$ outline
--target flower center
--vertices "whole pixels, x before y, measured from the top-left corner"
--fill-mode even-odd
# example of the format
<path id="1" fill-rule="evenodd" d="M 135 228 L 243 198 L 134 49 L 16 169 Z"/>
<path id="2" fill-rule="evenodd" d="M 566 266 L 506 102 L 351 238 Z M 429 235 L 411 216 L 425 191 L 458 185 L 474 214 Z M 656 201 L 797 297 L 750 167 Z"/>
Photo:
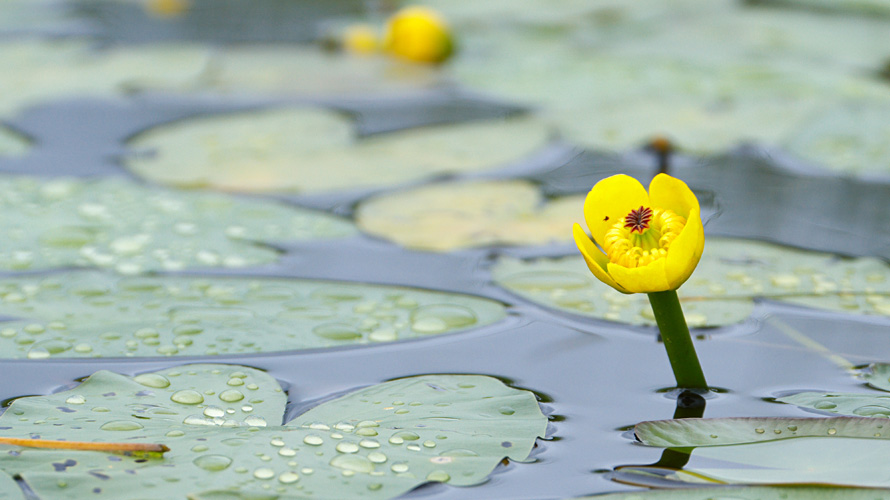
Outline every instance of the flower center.
<path id="1" fill-rule="evenodd" d="M 621 221 L 616 223 L 606 232 L 603 244 L 603 248 L 611 262 L 629 268 L 642 267 L 666 256 L 670 245 L 686 224 L 686 219 L 670 210 L 658 208 L 642 207 L 638 209 L 633 209 Z"/>

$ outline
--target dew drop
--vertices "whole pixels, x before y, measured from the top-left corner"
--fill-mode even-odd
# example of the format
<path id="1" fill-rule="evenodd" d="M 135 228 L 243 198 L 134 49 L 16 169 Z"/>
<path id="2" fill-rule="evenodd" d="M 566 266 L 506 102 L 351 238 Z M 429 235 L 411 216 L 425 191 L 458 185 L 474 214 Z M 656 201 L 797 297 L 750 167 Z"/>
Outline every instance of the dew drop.
<path id="1" fill-rule="evenodd" d="M 280 483 L 286 484 L 290 484 L 295 482 L 299 480 L 299 475 L 293 472 L 284 472 L 277 477 Z"/>
<path id="2" fill-rule="evenodd" d="M 193 463 L 204 470 L 213 471 L 226 470 L 232 463 L 232 459 L 223 455 L 203 455 L 193 460 Z"/>
<path id="3" fill-rule="evenodd" d="M 323 444 L 323 438 L 317 435 L 311 434 L 304 437 L 303 442 L 308 445 L 313 446 L 319 446 Z"/>
<path id="4" fill-rule="evenodd" d="M 124 420 L 117 420 L 113 421 L 110 421 L 100 426 L 100 429 L 110 431 L 130 431 L 143 429 L 143 427 L 140 423 Z"/>
<path id="5" fill-rule="evenodd" d="M 440 470 L 430 472 L 427 476 L 426 479 L 430 481 L 441 482 L 447 482 L 451 479 L 449 474 L 445 472 Z"/>
<path id="6" fill-rule="evenodd" d="M 827 431 L 828 435 L 835 435 L 837 432 L 838 431 L 834 428 L 829 428 Z"/>
<path id="7" fill-rule="evenodd" d="M 890 408 L 885 407 L 877 405 L 867 405 L 854 409 L 853 412 L 854 414 L 865 417 L 879 417 L 890 418 Z"/>
<path id="8" fill-rule="evenodd" d="M 266 427 L 268 422 L 262 417 L 254 415 L 248 415 L 244 420 L 245 424 L 251 427 Z"/>
<path id="9" fill-rule="evenodd" d="M 362 338 L 362 333 L 352 326 L 344 323 L 324 323 L 313 328 L 312 331 L 317 336 L 331 340 L 342 341 L 348 341 Z"/>
<path id="10" fill-rule="evenodd" d="M 396 473 L 403 473 L 408 471 L 409 467 L 407 463 L 403 462 L 398 462 L 400 463 L 396 463 L 391 466 L 391 470 Z"/>
<path id="11" fill-rule="evenodd" d="M 387 459 L 386 455 L 380 452 L 370 452 L 367 457 L 371 462 L 376 463 L 386 463 Z"/>
<path id="12" fill-rule="evenodd" d="M 825 401 L 820 401 L 814 404 L 814 408 L 822 410 L 829 410 L 834 409 L 838 406 L 837 405 L 833 403 Z"/>
<path id="13" fill-rule="evenodd" d="M 170 384 L 170 380 L 161 375 L 153 373 L 147 373 L 145 374 L 140 374 L 133 378 L 134 381 L 146 387 L 159 388 L 167 388 Z"/>
<path id="14" fill-rule="evenodd" d="M 199 404 L 204 402 L 204 397 L 196 391 L 187 389 L 178 391 L 171 395 L 170 399 L 175 402 L 182 404 L 193 405 Z"/>
<path id="15" fill-rule="evenodd" d="M 287 457 L 291 457 L 296 455 L 296 450 L 293 449 L 288 447 L 281 447 L 283 448 L 279 449 L 278 454 L 281 456 Z"/>
<path id="16" fill-rule="evenodd" d="M 363 439 L 359 442 L 359 446 L 369 449 L 375 449 L 380 447 L 380 443 L 378 441 L 371 439 Z"/>
<path id="17" fill-rule="evenodd" d="M 204 415 L 211 418 L 217 418 L 225 416 L 225 409 L 215 406 L 207 406 L 203 411 Z"/>
<path id="18" fill-rule="evenodd" d="M 337 444 L 335 448 L 337 452 L 344 453 L 349 453 L 347 454 L 355 453 L 359 451 L 359 447 L 356 443 L 348 441 L 342 441 Z"/>
<path id="19" fill-rule="evenodd" d="M 229 389 L 219 394 L 219 399 L 225 402 L 232 403 L 240 401 L 244 398 L 244 394 L 239 391 L 234 389 Z"/>
<path id="20" fill-rule="evenodd" d="M 71 396 L 66 399 L 66 403 L 69 404 L 77 405 L 84 404 L 86 401 L 85 397 L 81 395 L 75 395 Z"/>
<path id="21" fill-rule="evenodd" d="M 332 466 L 348 471 L 364 473 L 371 473 L 374 469 L 374 464 L 367 458 L 360 455 L 350 454 L 344 455 L 337 455 L 328 463 Z"/>
<path id="22" fill-rule="evenodd" d="M 762 434 L 766 431 L 762 428 L 757 428 L 756 427 L 755 432 L 759 434 Z"/>
<path id="23" fill-rule="evenodd" d="M 258 479 L 265 480 L 270 479 L 275 476 L 275 471 L 271 469 L 267 468 L 258 468 L 253 473 L 254 477 Z"/>

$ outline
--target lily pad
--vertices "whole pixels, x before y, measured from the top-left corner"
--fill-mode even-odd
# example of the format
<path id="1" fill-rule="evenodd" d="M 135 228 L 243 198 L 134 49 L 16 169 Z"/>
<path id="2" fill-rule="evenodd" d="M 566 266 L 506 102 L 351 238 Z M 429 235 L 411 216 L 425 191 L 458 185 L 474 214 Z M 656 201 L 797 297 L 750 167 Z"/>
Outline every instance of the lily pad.
<path id="1" fill-rule="evenodd" d="M 890 147 L 885 139 L 890 133 L 890 127 L 885 118 L 890 112 L 890 105 L 882 105 L 871 103 L 858 105 L 850 105 L 831 108 L 817 114 L 795 129 L 785 142 L 786 147 L 794 154 L 816 164 L 849 174 L 877 173 L 882 174 L 890 174 Z"/>
<path id="2" fill-rule="evenodd" d="M 370 199 L 359 206 L 356 213 L 357 224 L 364 231 L 390 240 L 409 248 L 441 252 L 465 248 L 495 245 L 536 245 L 571 241 L 570 229 L 572 222 L 582 222 L 581 208 L 583 196 L 571 196 L 545 201 L 537 187 L 525 181 L 508 181 L 484 181 L 433 185 Z"/>
<path id="3" fill-rule="evenodd" d="M 859 488 L 834 488 L 822 486 L 816 487 L 795 486 L 791 487 L 738 487 L 724 486 L 726 487 L 657 490 L 653 491 L 627 492 L 581 497 L 587 500 L 713 500 L 721 499 L 742 500 L 769 500 L 773 499 L 792 500 L 890 500 L 890 490 L 883 490 Z"/>
<path id="4" fill-rule="evenodd" d="M 838 417 L 830 418 L 812 418 L 754 417 L 750 418 L 679 419 L 643 422 L 636 425 L 634 431 L 637 438 L 646 445 L 668 448 L 678 448 L 712 446 L 723 446 L 806 437 L 824 437 L 890 439 L 890 424 L 871 418 Z"/>
<path id="5" fill-rule="evenodd" d="M 73 266 L 92 266 L 111 269 L 124 274 L 133 274 L 154 270 L 176 270 L 195 267 L 242 267 L 274 262 L 278 259 L 278 252 L 264 244 L 340 238 L 354 234 L 354 228 L 346 221 L 327 214 L 267 201 L 244 199 L 212 193 L 187 192 L 153 188 L 119 179 L 78 180 L 74 179 L 41 179 L 17 176 L 0 176 L 0 229 L 4 235 L 0 248 L 0 270 L 32 270 Z"/>
<path id="6" fill-rule="evenodd" d="M 683 449 L 694 448 L 691 461 L 683 470 L 654 472 L 667 480 L 698 483 L 747 484 L 814 484 L 887 488 L 890 484 L 879 458 L 890 452 L 889 427 L 884 420 L 840 417 L 826 419 L 762 418 L 694 419 L 638 423 L 636 433 L 645 443 Z M 620 468 L 622 480 L 651 475 L 656 468 L 628 466 Z"/>
<path id="7" fill-rule="evenodd" d="M 432 126 L 360 139 L 354 139 L 351 121 L 336 112 L 313 109 L 291 109 L 252 112 L 225 116 L 211 116 L 182 121 L 152 129 L 134 138 L 130 143 L 132 147 L 157 151 L 155 156 L 130 158 L 126 164 L 139 175 L 159 183 L 190 187 L 208 187 L 253 192 L 284 191 L 313 192 L 385 186 L 413 181 L 440 174 L 464 172 L 497 167 L 527 156 L 548 142 L 548 128 L 538 121 L 526 117 Z"/>
<path id="8" fill-rule="evenodd" d="M 392 498 L 428 481 L 468 486 L 482 482 L 503 458 L 524 460 L 548 424 L 532 393 L 507 387 L 492 377 L 465 375 L 429 375 L 396 380 L 357 391 L 314 408 L 285 425 L 280 424 L 286 400 L 279 386 L 269 375 L 254 369 L 229 365 L 188 365 L 131 378 L 105 371 L 97 372 L 78 387 L 53 395 L 17 399 L 0 418 L 4 436 L 23 436 L 38 439 L 66 439 L 74 435 L 93 441 L 165 443 L 170 449 L 162 458 L 113 455 L 96 452 L 13 448 L 0 456 L 0 469 L 18 476 L 41 498 L 101 498 L 132 499 L 150 497 L 229 498 Z"/>
<path id="9" fill-rule="evenodd" d="M 883 391 L 890 392 L 890 364 L 886 363 L 874 363 L 869 366 L 869 370 L 862 375 L 862 378 L 872 387 Z"/>
<path id="10" fill-rule="evenodd" d="M 121 94 L 136 82 L 155 87 L 180 86 L 197 79 L 206 65 L 208 52 L 206 48 L 183 46 L 163 46 L 123 47 L 104 50 L 93 50 L 88 42 L 65 39 L 52 40 L 29 39 L 0 42 L 0 67 L 7 68 L 7 76 L 0 81 L 0 114 L 7 115 L 46 101 L 77 97 L 97 97 Z"/>
<path id="11" fill-rule="evenodd" d="M 802 392 L 793 395 L 777 398 L 777 401 L 811 409 L 843 415 L 879 418 L 883 419 L 890 418 L 890 395 L 878 393 L 874 394 L 866 393 L 836 393 Z"/>
<path id="12" fill-rule="evenodd" d="M 160 277 L 121 277 L 93 270 L 46 276 L 0 279 L 0 315 L 15 319 L 0 323 L 0 350 L 2 357 L 17 358 L 206 355 L 270 352 L 387 342 L 447 333 L 491 324 L 505 317 L 504 306 L 494 301 L 471 296 L 387 286 L 304 280 L 228 278 Z"/>
<path id="13" fill-rule="evenodd" d="M 798 250 L 755 241 L 719 238 L 709 238 L 702 258 L 694 274 L 679 292 L 688 323 L 694 327 L 724 326 L 742 321 L 751 315 L 755 299 L 765 299 L 836 311 L 890 316 L 890 267 L 880 260 L 869 258 L 846 259 L 828 254 Z M 503 257 L 493 268 L 493 277 L 498 284 L 523 297 L 546 306 L 576 314 L 639 325 L 655 325 L 648 301 L 644 295 L 624 295 L 602 284 L 592 276 L 580 256 L 556 259 L 522 260 Z"/>

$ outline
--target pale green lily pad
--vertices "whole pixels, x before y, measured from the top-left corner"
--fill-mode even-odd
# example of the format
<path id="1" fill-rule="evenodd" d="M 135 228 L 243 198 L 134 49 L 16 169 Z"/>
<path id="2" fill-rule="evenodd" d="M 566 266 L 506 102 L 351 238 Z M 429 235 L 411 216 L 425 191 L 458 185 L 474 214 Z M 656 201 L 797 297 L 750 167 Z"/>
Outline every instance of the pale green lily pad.
<path id="1" fill-rule="evenodd" d="M 695 327 L 723 326 L 742 321 L 751 315 L 755 299 L 762 298 L 811 307 L 851 313 L 876 314 L 890 316 L 890 267 L 880 260 L 869 258 L 847 259 L 828 254 L 798 250 L 756 241 L 719 238 L 708 238 L 703 256 L 694 274 L 678 291 L 689 325 Z M 638 325 L 655 325 L 648 299 L 642 294 L 624 295 L 601 283 L 593 276 L 580 256 L 527 261 L 503 257 L 493 268 L 493 277 L 498 284 L 523 297 L 546 306 L 577 314 Z M 563 227 L 569 227 L 568 220 Z"/>
<path id="2" fill-rule="evenodd" d="M 202 47 L 163 45 L 112 48 L 103 50 L 93 50 L 88 42 L 65 39 L 51 40 L 27 39 L 0 42 L 0 67 L 6 68 L 6 74 L 0 83 L 0 115 L 10 115 L 27 107 L 53 100 L 78 97 L 98 97 L 122 94 L 136 82 L 149 86 L 175 86 L 193 82 L 202 74 L 207 63 L 208 50 Z"/>
<path id="3" fill-rule="evenodd" d="M 459 249 L 492 245 L 538 245 L 557 242 L 569 242 L 571 237 L 571 223 L 584 221 L 580 208 L 583 204 L 583 196 L 571 196 L 545 201 L 537 187 L 526 181 L 512 180 L 508 181 L 482 181 L 431 185 L 412 190 L 383 195 L 361 203 L 356 212 L 357 225 L 368 233 L 388 239 L 408 248 L 441 252 Z"/>
<path id="4" fill-rule="evenodd" d="M 259 353 L 388 342 L 454 332 L 495 323 L 505 316 L 504 306 L 494 301 L 470 296 L 389 286 L 303 280 L 234 278 L 154 277 L 120 277 L 95 270 L 0 280 L 0 315 L 17 319 L 0 323 L 0 351 L 3 357 L 16 358 L 205 355 Z"/>
<path id="5" fill-rule="evenodd" d="M 162 184 L 192 187 L 196 186 L 255 192 L 314 192 L 378 187 L 414 181 L 439 174 L 475 171 L 502 166 L 527 156 L 548 142 L 549 132 L 547 126 L 532 118 L 524 117 L 432 126 L 360 139 L 353 137 L 352 122 L 338 113 L 316 109 L 285 109 L 196 118 L 158 127 L 135 137 L 129 144 L 135 148 L 157 151 L 156 155 L 130 158 L 126 164 L 139 175 Z"/>
<path id="6" fill-rule="evenodd" d="M 839 417 L 826 419 L 762 418 L 690 419 L 639 423 L 635 431 L 644 443 L 682 449 L 694 448 L 691 462 L 681 470 L 669 472 L 663 479 L 695 483 L 750 484 L 817 484 L 885 488 L 890 485 L 882 460 L 890 452 L 889 427 L 884 420 Z M 640 474 L 650 474 L 646 467 L 621 467 L 622 481 Z"/>
<path id="7" fill-rule="evenodd" d="M 0 500 L 27 500 L 27 498 L 22 490 L 13 477 L 4 472 L 0 472 Z"/>
<path id="8" fill-rule="evenodd" d="M 836 13 L 857 14 L 890 17 L 890 1 L 884 0 L 747 0 L 752 3 L 759 4 L 791 7 Z"/>
<path id="9" fill-rule="evenodd" d="M 870 103 L 857 105 L 838 106 L 816 114 L 799 127 L 795 128 L 785 142 L 786 147 L 794 154 L 811 162 L 848 174 L 878 173 L 883 174 L 890 174 L 890 145 L 886 139 L 890 134 L 890 126 L 885 118 L 890 114 L 890 105 Z"/>
<path id="10" fill-rule="evenodd" d="M 661 479 L 694 484 L 812 484 L 855 487 L 888 488 L 890 484 L 884 461 L 890 451 L 890 441 L 882 439 L 841 438 L 827 437 L 811 437 L 725 446 L 696 448 L 692 453 L 692 461 L 682 470 L 671 471 Z M 646 484 L 647 476 L 652 476 L 651 467 L 625 467 L 620 469 L 622 482 L 630 482 L 635 474 L 640 476 L 640 484 Z M 701 460 L 702 466 L 695 466 L 696 459 Z"/>
<path id="11" fill-rule="evenodd" d="M 681 419 L 642 422 L 635 426 L 634 433 L 640 441 L 647 445 L 668 448 L 681 448 L 711 446 L 723 446 L 806 437 L 824 437 L 890 439 L 890 424 L 873 418 L 836 417 L 825 418 L 750 417 L 745 418 Z"/>
<path id="12" fill-rule="evenodd" d="M 91 266 L 112 269 L 125 275 L 155 270 L 177 270 L 196 267 L 242 267 L 275 262 L 279 256 L 277 251 L 261 244 L 340 238 L 354 234 L 355 230 L 348 221 L 326 214 L 269 201 L 245 199 L 213 193 L 187 192 L 153 188 L 119 179 L 42 179 L 17 176 L 0 176 L 0 229 L 4 236 L 0 245 L 0 270 L 32 270 L 73 266 Z"/>
<path id="13" fill-rule="evenodd" d="M 821 411 L 844 415 L 879 418 L 883 419 L 890 418 L 890 395 L 878 393 L 874 394 L 864 393 L 836 393 L 803 392 L 776 399 L 781 402 Z"/>
<path id="14" fill-rule="evenodd" d="M 468 86 L 538 105 L 569 139 L 590 147 L 616 149 L 636 148 L 656 135 L 667 135 L 683 148 L 699 152 L 721 151 L 748 140 L 777 145 L 823 105 L 843 103 L 847 99 L 861 99 L 865 105 L 888 102 L 884 88 L 869 75 L 888 57 L 882 45 L 873 42 L 884 38 L 886 29 L 879 20 L 746 8 L 738 1 L 672 3 L 669 10 L 642 4 L 608 2 L 568 9 L 574 16 L 536 12 L 548 8 L 532 3 L 526 12 L 492 20 L 493 14 L 482 9 L 475 21 L 464 19 L 463 51 L 453 64 L 454 73 Z"/>
<path id="15" fill-rule="evenodd" d="M 725 487 L 659 490 L 651 491 L 627 492 L 581 497 L 586 500 L 725 500 L 867 500 L 890 500 L 890 490 L 855 488 L 809 487 L 800 486 L 788 487 L 735 487 L 727 486 Z"/>
<path id="16" fill-rule="evenodd" d="M 0 157 L 19 156 L 23 154 L 29 150 L 31 145 L 29 140 L 28 140 L 20 134 L 14 132 L 4 127 L 0 126 Z"/>
<path id="17" fill-rule="evenodd" d="M 869 370 L 862 374 L 862 378 L 872 387 L 883 391 L 890 392 L 890 364 L 886 363 L 874 363 L 869 366 Z"/>
<path id="18" fill-rule="evenodd" d="M 359 390 L 310 410 L 284 426 L 280 424 L 286 400 L 279 386 L 269 375 L 254 369 L 230 365 L 189 365 L 130 378 L 102 370 L 76 388 L 52 395 L 17 399 L 0 419 L 4 436 L 98 441 L 163 443 L 171 449 L 161 457 L 144 458 L 91 452 L 12 448 L 0 456 L 0 469 L 19 476 L 41 498 L 109 498 L 122 499 L 178 497 L 201 498 L 342 498 L 392 498 L 428 481 L 468 486 L 482 482 L 504 457 L 523 461 L 548 425 L 532 393 L 510 388 L 491 377 L 468 375 L 430 375 L 401 379 Z"/>

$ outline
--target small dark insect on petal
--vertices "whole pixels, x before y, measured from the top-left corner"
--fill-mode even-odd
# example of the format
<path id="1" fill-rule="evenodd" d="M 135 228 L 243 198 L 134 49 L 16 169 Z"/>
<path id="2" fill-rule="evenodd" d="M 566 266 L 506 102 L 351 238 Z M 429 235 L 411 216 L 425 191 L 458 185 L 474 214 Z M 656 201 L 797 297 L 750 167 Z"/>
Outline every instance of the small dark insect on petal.
<path id="1" fill-rule="evenodd" d="M 609 220 L 609 216 L 605 216 L 603 220 L 604 222 Z"/>

